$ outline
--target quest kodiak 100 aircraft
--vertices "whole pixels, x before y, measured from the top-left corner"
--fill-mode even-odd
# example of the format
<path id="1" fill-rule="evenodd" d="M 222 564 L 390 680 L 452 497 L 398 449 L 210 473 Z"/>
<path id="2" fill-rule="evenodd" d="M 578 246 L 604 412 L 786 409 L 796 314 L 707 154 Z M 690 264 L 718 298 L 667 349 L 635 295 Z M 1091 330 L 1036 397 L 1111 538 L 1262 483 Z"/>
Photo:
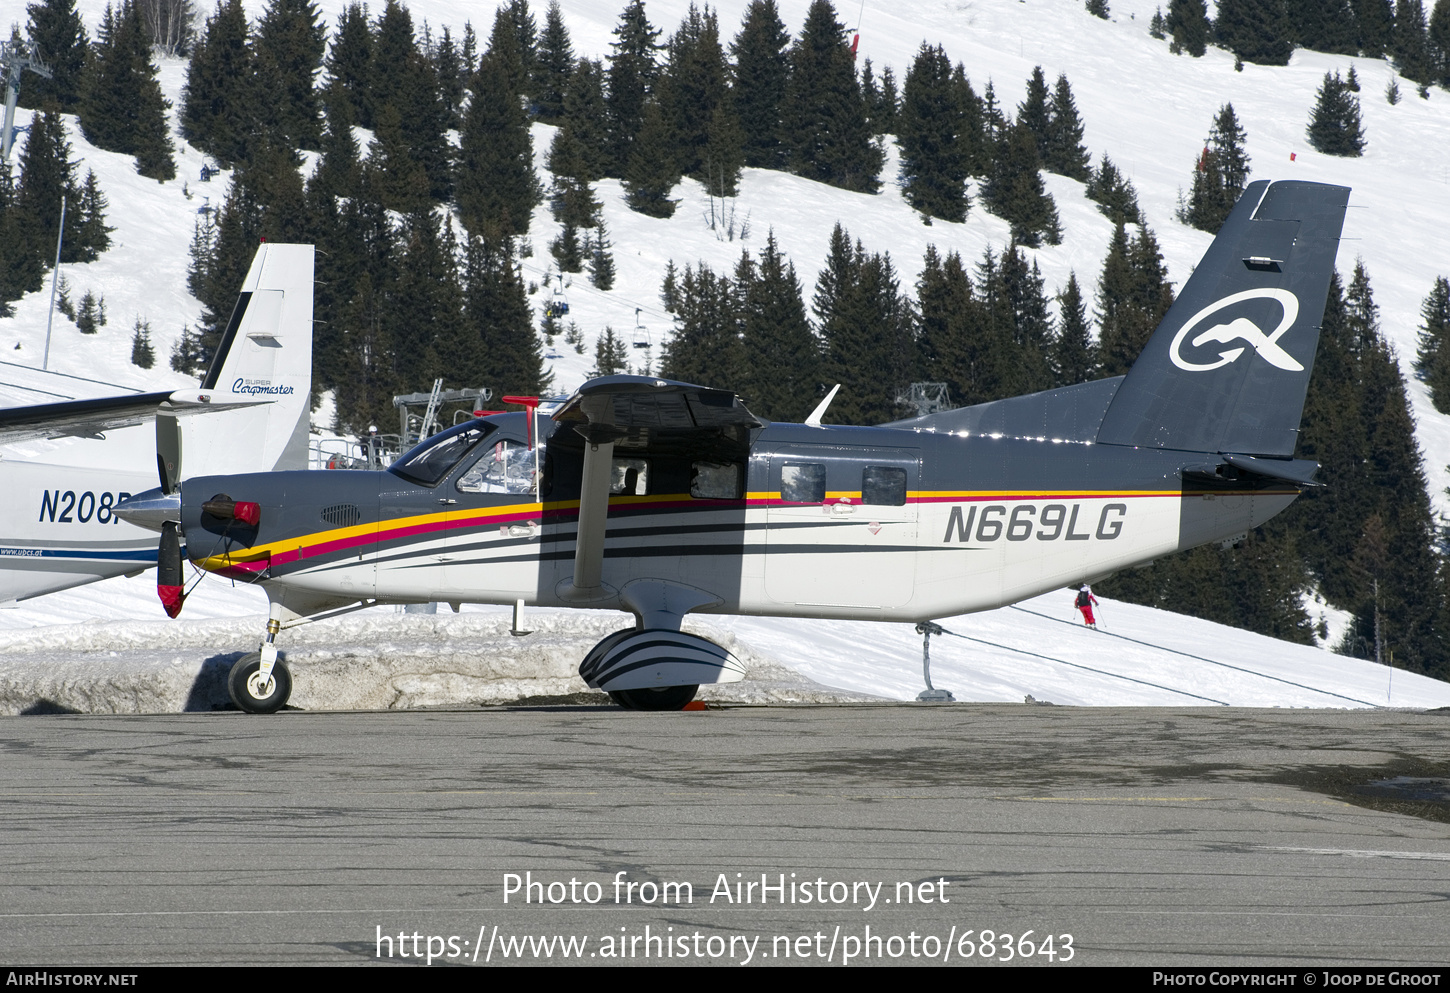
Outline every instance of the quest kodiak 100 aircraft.
<path id="1" fill-rule="evenodd" d="M 580 675 L 627 707 L 676 710 L 691 700 L 699 684 L 743 679 L 742 666 L 726 649 L 679 629 L 688 611 L 917 622 L 994 607 L 1247 531 L 1284 509 L 1312 479 L 1317 464 L 1292 458 L 1349 191 L 1343 187 L 1288 181 L 1251 184 L 1128 375 L 873 427 L 822 425 L 820 408 L 803 424 L 766 423 L 729 391 L 645 377 L 617 376 L 588 381 L 547 420 L 533 411 L 478 418 L 426 439 L 384 472 L 276 473 L 192 478 L 167 502 L 150 501 L 150 523 L 163 532 L 161 583 L 180 584 L 179 526 L 188 557 L 205 569 L 262 585 L 272 610 L 261 649 L 238 660 L 229 681 L 233 698 L 246 711 L 273 712 L 286 702 L 292 680 L 274 642 L 279 630 L 331 612 L 379 603 L 433 601 L 613 608 L 634 612 L 637 626 L 605 637 L 582 661 Z"/>

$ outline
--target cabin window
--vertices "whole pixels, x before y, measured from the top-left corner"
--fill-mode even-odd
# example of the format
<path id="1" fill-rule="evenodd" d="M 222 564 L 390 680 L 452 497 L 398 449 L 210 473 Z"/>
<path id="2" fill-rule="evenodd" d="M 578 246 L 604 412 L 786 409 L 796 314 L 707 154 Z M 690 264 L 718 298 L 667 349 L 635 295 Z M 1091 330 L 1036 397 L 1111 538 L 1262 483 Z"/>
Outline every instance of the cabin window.
<path id="1" fill-rule="evenodd" d="M 496 443 L 458 480 L 457 490 L 467 493 L 492 493 L 525 494 L 532 492 L 534 480 L 534 454 L 525 444 L 514 441 L 503 440 Z"/>
<path id="2" fill-rule="evenodd" d="M 692 497 L 706 499 L 723 499 L 728 500 L 739 499 L 741 494 L 740 475 L 740 466 L 731 463 L 694 462 L 691 468 L 691 482 L 690 491 Z"/>
<path id="3" fill-rule="evenodd" d="M 613 459 L 612 464 L 612 474 L 610 491 L 611 495 L 645 495 L 648 491 L 648 463 L 641 459 Z"/>
<path id="4" fill-rule="evenodd" d="M 866 505 L 905 506 L 907 493 L 907 474 L 904 469 L 893 467 L 867 466 L 862 472 L 862 503 Z"/>
<path id="5" fill-rule="evenodd" d="M 825 499 L 826 483 L 826 468 L 824 464 L 787 462 L 783 464 L 781 478 L 781 501 L 788 503 L 823 503 Z"/>

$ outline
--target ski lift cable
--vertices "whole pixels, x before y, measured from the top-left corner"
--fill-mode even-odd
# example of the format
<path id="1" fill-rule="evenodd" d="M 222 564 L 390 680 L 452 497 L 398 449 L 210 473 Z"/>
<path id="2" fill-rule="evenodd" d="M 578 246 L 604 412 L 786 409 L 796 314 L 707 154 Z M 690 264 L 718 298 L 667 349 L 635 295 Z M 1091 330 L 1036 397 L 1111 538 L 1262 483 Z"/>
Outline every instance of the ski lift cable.
<path id="1" fill-rule="evenodd" d="M 950 631 L 943 628 L 941 633 L 957 638 L 1075 668 L 1150 687 L 1224 706 L 1231 706 L 1228 702 L 1104 670 L 1094 668 L 1014 647 L 996 643 Z"/>
<path id="2" fill-rule="evenodd" d="M 624 297 L 614 291 L 609 291 L 608 299 L 625 303 L 655 319 L 668 322 L 674 319 L 666 312 Z M 540 268 L 529 263 L 521 262 L 520 269 L 551 283 L 554 275 L 552 268 Z M 580 284 L 571 284 L 569 290 L 603 296 L 606 291 L 600 290 L 585 282 Z"/>
<path id="3" fill-rule="evenodd" d="M 1107 631 L 1100 631 L 1100 633 L 1136 644 L 1179 655 L 1236 671 L 1359 704 L 1374 707 L 1378 705 L 1362 700 L 1242 667 L 1200 656 Z M 1076 623 L 1014 605 L 1010 608 L 1052 621 L 1078 627 Z"/>

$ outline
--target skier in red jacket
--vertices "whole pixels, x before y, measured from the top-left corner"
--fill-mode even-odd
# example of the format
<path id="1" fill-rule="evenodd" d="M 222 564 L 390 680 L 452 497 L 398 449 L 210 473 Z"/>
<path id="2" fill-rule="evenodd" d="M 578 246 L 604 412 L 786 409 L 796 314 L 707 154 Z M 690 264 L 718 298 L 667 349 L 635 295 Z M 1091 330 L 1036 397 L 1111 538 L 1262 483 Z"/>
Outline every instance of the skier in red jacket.
<path id="1" fill-rule="evenodd" d="M 1098 603 L 1088 584 L 1084 583 L 1079 586 L 1074 606 L 1083 614 L 1084 624 L 1096 630 L 1097 626 L 1093 611 L 1093 605 Z"/>

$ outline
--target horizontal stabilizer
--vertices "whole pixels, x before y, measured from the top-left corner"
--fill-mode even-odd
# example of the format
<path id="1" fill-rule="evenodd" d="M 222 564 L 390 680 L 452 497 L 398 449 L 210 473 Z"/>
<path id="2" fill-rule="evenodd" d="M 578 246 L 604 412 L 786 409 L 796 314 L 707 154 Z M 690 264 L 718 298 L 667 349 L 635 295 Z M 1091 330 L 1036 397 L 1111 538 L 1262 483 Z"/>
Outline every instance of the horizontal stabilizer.
<path id="1" fill-rule="evenodd" d="M 1167 315 L 1153 334 L 1109 406 L 1097 438 L 1098 443 L 1202 452 L 1230 452 L 1286 458 L 1293 453 L 1349 195 L 1349 188 L 1297 181 L 1258 182 L 1248 187 Z"/>

